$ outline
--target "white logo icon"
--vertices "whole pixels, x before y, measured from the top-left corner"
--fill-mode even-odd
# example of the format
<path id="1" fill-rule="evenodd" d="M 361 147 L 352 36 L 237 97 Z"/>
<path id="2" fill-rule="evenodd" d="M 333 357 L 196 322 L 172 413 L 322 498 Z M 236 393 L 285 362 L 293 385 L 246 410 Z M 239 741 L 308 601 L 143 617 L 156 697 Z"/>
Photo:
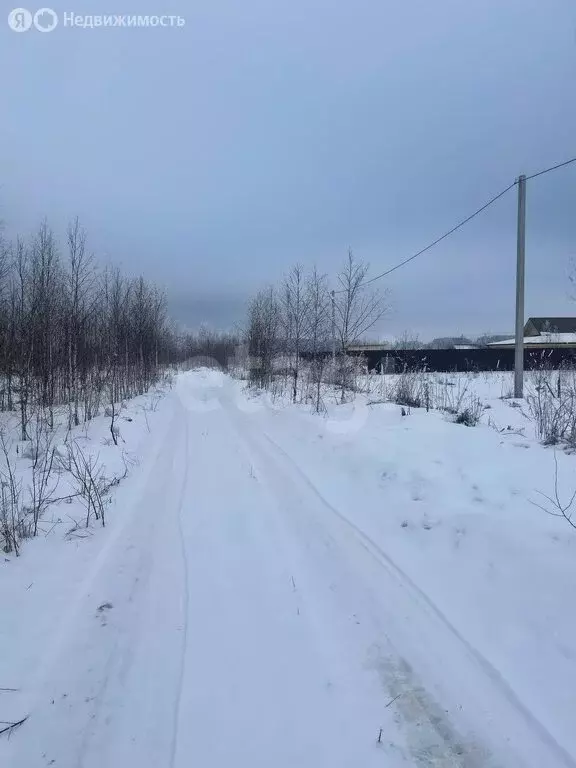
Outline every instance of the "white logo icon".
<path id="1" fill-rule="evenodd" d="M 58 17 L 55 11 L 49 8 L 41 8 L 33 14 L 25 8 L 19 8 L 11 11 L 8 16 L 8 24 L 13 31 L 20 32 L 24 32 L 29 30 L 33 25 L 39 32 L 50 32 L 55 29 L 58 23 Z"/>
<path id="2" fill-rule="evenodd" d="M 39 32 L 49 32 L 54 30 L 58 23 L 58 17 L 55 11 L 49 8 L 42 8 L 34 14 L 33 24 Z"/>
<path id="3" fill-rule="evenodd" d="M 11 29 L 16 32 L 24 32 L 29 30 L 33 23 L 33 15 L 27 10 L 22 8 L 18 8 L 11 11 L 8 16 L 8 23 Z"/>

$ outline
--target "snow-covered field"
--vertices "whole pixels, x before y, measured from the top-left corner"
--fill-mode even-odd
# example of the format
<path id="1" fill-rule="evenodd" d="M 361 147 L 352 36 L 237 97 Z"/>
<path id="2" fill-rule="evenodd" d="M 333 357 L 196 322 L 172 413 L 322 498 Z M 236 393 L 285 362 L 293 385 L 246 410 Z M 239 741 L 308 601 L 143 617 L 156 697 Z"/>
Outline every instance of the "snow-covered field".
<path id="1" fill-rule="evenodd" d="M 539 437 L 533 408 L 541 390 L 540 400 L 547 396 L 547 403 L 541 402 L 542 409 L 546 405 L 559 411 L 563 405 L 576 412 L 576 375 L 572 370 L 560 371 L 526 371 L 524 375 L 524 388 L 525 400 L 514 400 L 514 374 L 510 372 L 458 373 L 418 373 L 411 375 L 374 375 L 359 377 L 358 381 L 359 389 L 368 396 L 367 402 L 375 404 L 382 401 L 391 400 L 403 380 L 419 394 L 424 408 L 428 399 L 430 410 L 435 409 L 455 414 L 467 408 L 479 407 L 480 423 L 512 438 L 525 437 L 531 442 Z M 557 400 L 559 376 L 562 401 Z"/>
<path id="2" fill-rule="evenodd" d="M 149 418 L 150 434 L 140 421 L 126 422 L 126 440 L 140 461 L 115 491 L 106 529 L 93 527 L 87 539 L 64 538 L 56 525 L 48 535 L 24 544 L 21 558 L 7 557 L 0 567 L 0 690 L 0 718 L 4 722 L 27 721 L 0 741 L 0 765 L 18 768 L 188 768 L 277 768 L 441 766 L 517 768 L 576 766 L 576 616 L 573 609 L 576 571 L 576 530 L 530 503 L 554 491 L 554 450 L 540 446 L 522 409 L 510 406 L 511 374 L 475 377 L 474 392 L 488 407 L 475 429 L 455 424 L 440 410 L 409 409 L 378 401 L 382 377 L 352 403 L 337 405 L 337 396 L 325 396 L 326 414 L 313 415 L 309 406 L 289 406 L 246 391 L 243 384 L 212 370 L 184 373 Z M 559 493 L 569 498 L 576 486 L 574 457 L 557 450 Z"/>

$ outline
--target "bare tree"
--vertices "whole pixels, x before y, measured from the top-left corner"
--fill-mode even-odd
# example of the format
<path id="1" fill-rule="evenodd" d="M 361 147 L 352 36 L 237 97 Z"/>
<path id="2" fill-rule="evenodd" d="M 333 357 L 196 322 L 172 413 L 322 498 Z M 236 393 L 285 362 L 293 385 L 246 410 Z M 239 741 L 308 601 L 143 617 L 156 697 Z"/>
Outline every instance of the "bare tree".
<path id="1" fill-rule="evenodd" d="M 268 386 L 272 381 L 274 369 L 274 361 L 278 348 L 278 335 L 280 323 L 280 311 L 278 302 L 273 287 L 259 292 L 250 304 L 249 309 L 248 327 L 246 334 L 250 358 L 250 378 L 251 382 L 263 387 Z"/>
<path id="2" fill-rule="evenodd" d="M 340 347 L 341 375 L 341 398 L 343 403 L 348 382 L 347 349 L 351 343 L 357 341 L 379 321 L 386 312 L 388 308 L 385 294 L 377 289 L 373 290 L 366 286 L 369 265 L 356 260 L 351 250 L 349 250 L 347 260 L 344 267 L 338 275 L 338 281 L 340 288 L 336 293 L 335 301 L 336 329 Z"/>
<path id="3" fill-rule="evenodd" d="M 80 398 L 79 375 L 79 355 L 90 318 L 95 308 L 96 300 L 94 289 L 96 277 L 93 256 L 86 253 L 86 233 L 80 226 L 78 218 L 68 227 L 67 237 L 69 258 L 68 263 L 68 270 L 65 277 L 67 321 L 66 325 L 67 343 L 69 426 L 78 426 L 80 422 L 79 407 Z"/>
<path id="4" fill-rule="evenodd" d="M 424 345 L 417 334 L 405 330 L 400 336 L 396 338 L 393 345 L 393 349 L 398 350 L 414 350 L 423 349 Z"/>
<path id="5" fill-rule="evenodd" d="M 314 389 L 314 408 L 317 413 L 321 410 L 321 391 L 327 357 L 328 345 L 331 334 L 330 321 L 330 299 L 328 291 L 328 283 L 326 275 L 320 274 L 315 267 L 306 282 L 306 328 L 307 348 L 310 354 L 311 378 Z"/>
<path id="6" fill-rule="evenodd" d="M 14 268 L 15 272 L 12 283 L 10 308 L 11 316 L 11 323 L 10 344 L 13 353 L 10 357 L 10 378 L 14 375 L 20 410 L 21 441 L 27 440 L 28 406 L 32 393 L 33 372 L 32 367 L 33 336 L 32 325 L 32 311 L 30 307 L 30 284 L 28 264 L 28 251 L 22 240 L 17 238 L 14 248 Z"/>
<path id="7" fill-rule="evenodd" d="M 299 264 L 292 268 L 283 281 L 281 291 L 281 315 L 285 352 L 288 358 L 292 377 L 292 401 L 296 403 L 298 395 L 298 389 L 302 349 L 307 331 L 308 315 L 307 303 L 309 298 L 306 290 L 303 269 Z"/>
<path id="8" fill-rule="evenodd" d="M 5 410 L 12 407 L 11 398 L 11 391 L 9 375 L 10 367 L 10 305 L 9 301 L 10 287 L 10 252 L 8 244 L 4 240 L 1 233 L 1 221 L 0 224 L 0 369 L 5 372 L 5 380 L 0 382 L 0 410 Z"/>
<path id="9" fill-rule="evenodd" d="M 45 220 L 41 225 L 32 243 L 30 259 L 30 269 L 31 291 L 30 316 L 32 339 L 32 362 L 36 380 L 40 387 L 41 406 L 47 411 L 50 427 L 54 424 L 53 408 L 55 403 L 58 367 L 57 359 L 58 339 L 60 329 L 58 321 L 62 315 L 61 298 L 62 276 L 58 252 L 54 236 Z"/>

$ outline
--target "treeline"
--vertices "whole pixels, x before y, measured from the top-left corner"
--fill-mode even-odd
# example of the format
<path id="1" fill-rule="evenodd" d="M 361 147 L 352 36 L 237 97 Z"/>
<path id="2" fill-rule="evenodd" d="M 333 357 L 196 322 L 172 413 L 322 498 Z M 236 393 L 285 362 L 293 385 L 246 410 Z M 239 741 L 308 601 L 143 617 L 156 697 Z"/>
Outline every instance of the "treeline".
<path id="1" fill-rule="evenodd" d="M 178 357 L 189 367 L 197 367 L 203 365 L 210 367 L 219 367 L 226 370 L 236 361 L 239 351 L 239 346 L 241 342 L 239 333 L 218 332 L 207 328 L 202 328 L 196 332 L 188 332 L 180 336 L 178 340 Z"/>
<path id="2" fill-rule="evenodd" d="M 145 393 L 156 384 L 170 384 L 167 368 L 189 362 L 198 365 L 203 358 L 226 366 L 238 343 L 234 337 L 205 331 L 179 334 L 168 320 L 166 298 L 161 289 L 140 277 L 127 277 L 114 267 L 99 267 L 88 248 L 86 233 L 76 219 L 68 228 L 65 243 L 58 243 L 47 223 L 43 223 L 32 237 L 9 242 L 0 238 L 0 411 L 7 412 L 0 425 L 0 550 L 18 555 L 24 539 L 38 535 L 46 511 L 55 503 L 78 501 L 84 509 L 84 526 L 95 520 L 105 525 L 105 501 L 111 490 L 127 475 L 131 461 L 122 448 L 119 424 L 125 400 Z M 100 413 L 109 418 L 110 443 L 119 446 L 120 474 L 113 474 L 72 430 Z M 141 407 L 148 427 L 147 411 L 157 408 L 158 392 Z M 82 521 L 70 518 L 74 525 L 66 535 L 75 535 Z"/>
<path id="3" fill-rule="evenodd" d="M 116 402 L 146 392 L 166 366 L 184 360 L 195 343 L 195 337 L 177 335 L 168 320 L 165 295 L 159 288 L 143 279 L 127 277 L 114 267 L 99 268 L 87 245 L 86 233 L 76 219 L 68 228 L 65 244 L 61 247 L 46 221 L 30 239 L 17 238 L 14 242 L 0 241 L 0 410 L 17 410 L 20 416 L 22 441 L 28 439 L 31 414 L 35 407 L 40 407 L 50 427 L 54 426 L 54 412 L 57 407 L 66 407 L 69 428 L 93 418 L 103 404 Z"/>
<path id="4" fill-rule="evenodd" d="M 278 285 L 261 291 L 250 301 L 246 331 L 250 380 L 256 386 L 267 388 L 282 386 L 282 382 L 289 387 L 292 401 L 312 400 L 317 410 L 321 408 L 321 395 L 322 383 L 337 383 L 340 388 L 342 401 L 350 384 L 351 368 L 357 363 L 346 355 L 347 348 L 357 341 L 377 323 L 387 310 L 386 292 L 373 287 L 368 278 L 369 265 L 357 260 L 350 250 L 346 261 L 336 276 L 335 289 L 331 290 L 329 276 L 314 269 L 307 271 L 299 265 L 293 267 Z M 302 380 L 303 371 L 307 379 Z"/>

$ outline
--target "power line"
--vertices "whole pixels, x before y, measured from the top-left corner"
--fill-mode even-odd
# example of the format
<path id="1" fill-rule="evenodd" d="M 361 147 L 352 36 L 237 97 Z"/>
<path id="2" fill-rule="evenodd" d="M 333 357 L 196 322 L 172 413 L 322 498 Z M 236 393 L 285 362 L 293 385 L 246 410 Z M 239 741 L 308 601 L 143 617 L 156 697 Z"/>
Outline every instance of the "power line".
<path id="1" fill-rule="evenodd" d="M 421 250 L 384 272 L 364 282 L 360 287 L 364 287 L 387 276 L 417 258 L 454 233 L 481 213 L 503 196 L 511 189 L 518 184 L 518 180 L 515 181 L 490 200 L 484 205 L 469 216 L 460 222 L 454 227 Z M 564 167 L 576 162 L 576 157 L 568 160 L 525 177 L 526 181 L 530 180 L 553 171 Z M 338 294 L 346 292 L 343 290 L 338 290 L 334 292 Z"/>
<path id="2" fill-rule="evenodd" d="M 459 223 L 447 232 L 419 251 L 393 267 L 363 283 L 361 287 L 364 287 L 390 274 L 420 256 L 451 235 L 485 210 L 503 196 L 518 183 L 515 181 L 495 196 L 480 208 Z M 341 290 L 335 293 L 342 293 L 345 291 Z"/>
<path id="3" fill-rule="evenodd" d="M 551 167 L 533 174 L 526 177 L 526 180 L 529 180 L 545 174 L 555 170 L 566 166 L 572 163 L 576 162 L 576 157 Z"/>

